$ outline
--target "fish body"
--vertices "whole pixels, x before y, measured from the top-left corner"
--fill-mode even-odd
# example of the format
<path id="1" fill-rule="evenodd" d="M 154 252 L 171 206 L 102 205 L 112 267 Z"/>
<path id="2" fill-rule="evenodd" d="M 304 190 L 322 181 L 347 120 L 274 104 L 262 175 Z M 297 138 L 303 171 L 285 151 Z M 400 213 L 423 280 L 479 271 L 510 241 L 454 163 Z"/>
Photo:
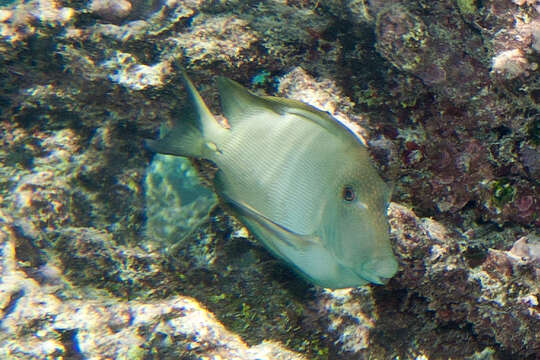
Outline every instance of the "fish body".
<path id="1" fill-rule="evenodd" d="M 382 284 L 397 272 L 397 263 L 390 246 L 386 210 L 390 195 L 389 189 L 372 166 L 366 149 L 352 132 L 328 114 L 301 102 L 275 97 L 261 97 L 253 94 L 234 81 L 224 78 L 218 80 L 223 112 L 230 126 L 222 126 L 210 112 L 188 76 L 184 73 L 185 83 L 197 113 L 197 122 L 179 122 L 163 139 L 146 142 L 151 149 L 160 153 L 211 160 L 219 168 L 213 181 L 216 192 L 246 227 L 273 253 L 315 284 L 332 289 L 360 286 L 368 282 Z"/>

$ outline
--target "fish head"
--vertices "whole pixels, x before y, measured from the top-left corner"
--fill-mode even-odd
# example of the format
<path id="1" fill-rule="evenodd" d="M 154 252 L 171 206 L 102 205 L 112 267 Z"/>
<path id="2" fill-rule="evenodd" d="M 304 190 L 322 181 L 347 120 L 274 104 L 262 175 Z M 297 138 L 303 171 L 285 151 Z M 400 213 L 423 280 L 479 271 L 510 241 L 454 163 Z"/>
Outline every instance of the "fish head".
<path id="1" fill-rule="evenodd" d="M 324 223 L 322 240 L 333 254 L 337 262 L 367 281 L 378 284 L 384 284 L 396 273 L 398 266 L 397 261 L 392 251 L 389 236 L 389 227 L 386 215 L 391 192 L 389 188 L 379 176 L 369 162 L 367 152 L 357 161 L 349 161 L 335 173 L 332 189 L 329 193 L 322 219 Z"/>

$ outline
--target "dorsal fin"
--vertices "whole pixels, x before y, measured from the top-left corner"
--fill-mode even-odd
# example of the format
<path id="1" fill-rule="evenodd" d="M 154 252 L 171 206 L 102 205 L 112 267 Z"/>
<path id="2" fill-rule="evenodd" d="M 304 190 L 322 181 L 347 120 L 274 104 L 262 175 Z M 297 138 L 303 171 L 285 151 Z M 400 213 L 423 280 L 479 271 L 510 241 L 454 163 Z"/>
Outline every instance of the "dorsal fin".
<path id="1" fill-rule="evenodd" d="M 253 94 L 240 84 L 223 76 L 218 79 L 218 87 L 221 99 L 222 110 L 232 128 L 237 124 L 248 119 L 252 115 L 260 113 L 262 111 L 274 111 L 265 100 L 257 95 Z"/>
<path id="2" fill-rule="evenodd" d="M 300 101 L 270 96 L 258 96 L 252 93 L 240 84 L 232 80 L 223 77 L 219 77 L 218 82 L 219 90 L 221 98 L 223 112 L 232 127 L 237 123 L 247 120 L 251 114 L 263 111 L 270 111 L 280 115 L 292 114 L 311 122 L 317 124 L 336 136 L 342 136 L 344 130 L 351 134 L 355 140 L 363 144 L 363 141 L 350 129 L 337 120 L 328 113 L 318 109 L 310 105 Z"/>

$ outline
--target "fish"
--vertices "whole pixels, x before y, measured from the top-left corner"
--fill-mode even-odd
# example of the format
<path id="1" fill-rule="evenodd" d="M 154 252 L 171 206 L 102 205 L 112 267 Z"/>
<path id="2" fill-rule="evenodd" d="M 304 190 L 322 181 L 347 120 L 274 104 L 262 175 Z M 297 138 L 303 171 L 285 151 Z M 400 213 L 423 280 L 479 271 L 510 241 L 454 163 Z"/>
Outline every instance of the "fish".
<path id="1" fill-rule="evenodd" d="M 300 101 L 277 97 L 256 95 L 237 82 L 224 77 L 217 80 L 222 109 L 227 124 L 218 120 L 209 109 L 186 72 L 182 70 L 182 78 L 194 108 L 194 114 L 178 121 L 162 139 L 146 141 L 147 147 L 154 152 L 210 161 L 218 168 L 213 180 L 213 187 L 226 208 L 272 253 L 313 284 L 330 289 L 357 287 L 368 283 L 385 284 L 397 272 L 398 264 L 391 247 L 386 213 L 392 191 L 373 167 L 366 147 L 355 133 L 328 113 Z"/>

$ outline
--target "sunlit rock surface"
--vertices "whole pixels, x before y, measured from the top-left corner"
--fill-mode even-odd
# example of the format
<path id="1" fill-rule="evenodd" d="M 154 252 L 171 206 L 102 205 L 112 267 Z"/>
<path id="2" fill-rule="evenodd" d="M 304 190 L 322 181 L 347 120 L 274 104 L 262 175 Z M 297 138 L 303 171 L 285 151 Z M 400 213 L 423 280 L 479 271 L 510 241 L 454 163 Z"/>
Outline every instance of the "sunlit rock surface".
<path id="1" fill-rule="evenodd" d="M 140 300 L 122 301 L 108 296 L 105 292 L 88 289 L 76 289 L 63 275 L 55 263 L 47 262 L 35 268 L 25 268 L 20 266 L 22 259 L 27 256 L 24 242 L 29 241 L 5 213 L 0 213 L 0 251 L 2 255 L 0 263 L 0 305 L 1 309 L 0 356 L 5 359 L 49 358 L 143 359 L 156 353 L 167 354 L 166 358 L 184 358 L 190 354 L 201 358 L 291 360 L 305 358 L 288 350 L 275 343 L 267 342 L 251 347 L 246 345 L 239 336 L 230 332 L 196 300 L 185 296 L 173 296 L 162 300 L 144 301 Z"/>

